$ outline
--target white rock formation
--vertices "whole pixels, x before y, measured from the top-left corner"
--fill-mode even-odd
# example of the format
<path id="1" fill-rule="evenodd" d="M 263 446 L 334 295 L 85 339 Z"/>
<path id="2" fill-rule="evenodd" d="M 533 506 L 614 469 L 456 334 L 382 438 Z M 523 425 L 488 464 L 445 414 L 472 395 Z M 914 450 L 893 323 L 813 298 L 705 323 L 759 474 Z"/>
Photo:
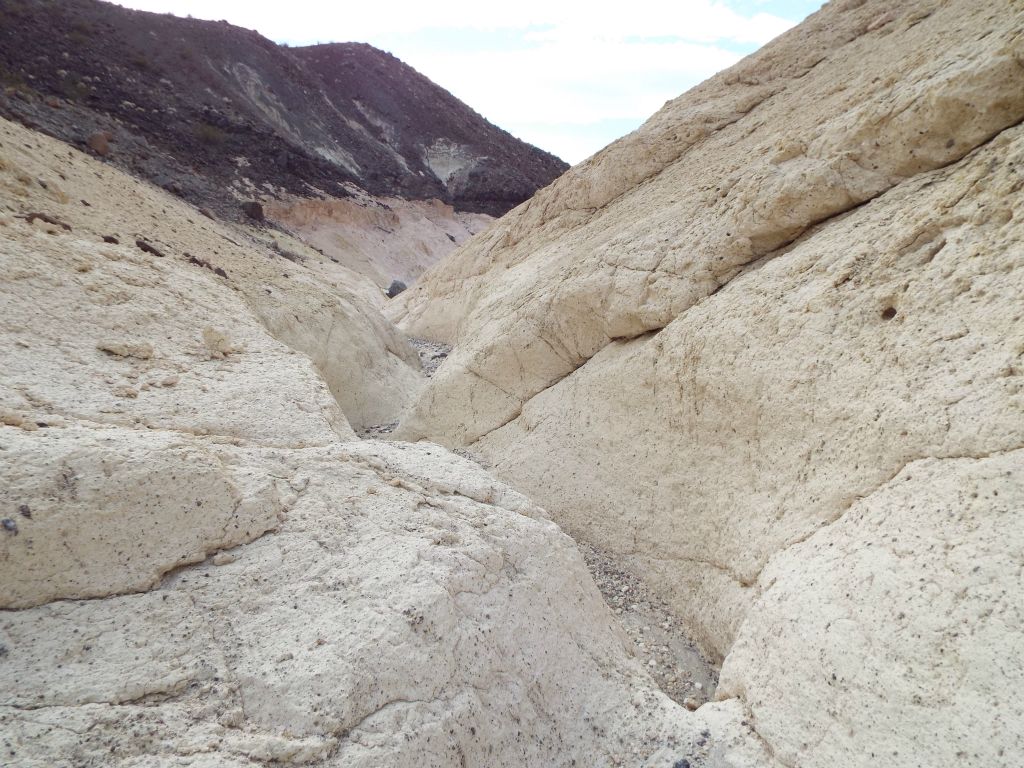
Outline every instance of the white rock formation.
<path id="1" fill-rule="evenodd" d="M 278 531 L 167 576 L 156 590 L 91 601 L 59 601 L 1 616 L 0 718 L 6 765 L 254 765 L 273 760 L 284 764 L 414 766 L 423 765 L 614 764 L 670 765 L 702 754 L 710 765 L 763 765 L 764 753 L 739 724 L 743 710 L 733 702 L 690 714 L 655 689 L 636 661 L 631 659 L 572 542 L 523 498 L 496 482 L 475 465 L 436 446 L 368 443 L 288 450 L 206 444 L 218 462 L 269 482 L 285 505 Z M 17 541 L 45 535 L 46 509 L 24 522 Z M 170 515 L 166 542 L 182 542 L 192 529 Z M 81 498 L 74 506 L 84 524 L 104 508 Z M 121 579 L 117 563 L 100 559 L 94 563 L 112 579 Z M 193 487 L 189 493 L 215 503 L 217 490 Z"/>
<path id="2" fill-rule="evenodd" d="M 457 343 L 457 350 L 407 420 L 406 436 L 432 435 L 451 445 L 469 443 L 516 416 L 526 400 L 575 370 L 611 342 L 656 331 L 730 281 L 744 268 L 785 248 L 810 227 L 851 210 L 915 175 L 953 163 L 1024 116 L 1024 91 L 1020 87 L 1024 9 L 1009 0 L 903 2 L 897 12 L 883 1 L 840 0 L 744 61 L 671 102 L 639 129 L 571 170 L 440 265 L 388 312 L 414 335 Z"/>
<path id="3" fill-rule="evenodd" d="M 440 446 L 357 442 L 350 424 L 391 407 L 406 394 L 404 348 L 387 322 L 343 286 L 331 286 L 308 253 L 299 263 L 283 259 L 243 229 L 207 222 L 181 202 L 20 127 L 0 122 L 0 186 L 4 191 L 0 239 L 0 350 L 0 763 L 11 768 L 300 765 L 343 766 L 696 765 L 742 768 L 772 764 L 738 700 L 688 711 L 658 691 L 599 594 L 572 542 L 526 498 Z"/>
<path id="4" fill-rule="evenodd" d="M 956 166 L 910 181 L 840 220 L 807 235 L 787 251 L 745 273 L 653 336 L 611 345 L 569 377 L 530 400 L 519 418 L 473 445 L 506 479 L 542 500 L 571 532 L 628 555 L 669 593 L 710 649 L 724 656 L 751 602 L 758 598 L 757 578 L 771 555 L 838 518 L 852 502 L 887 481 L 908 462 L 927 457 L 970 456 L 1024 447 L 1024 369 L 1020 358 L 1024 327 L 1018 300 L 1024 289 L 1024 232 L 1012 210 L 1024 156 L 1024 130 L 1017 127 Z"/>
<path id="5" fill-rule="evenodd" d="M 1023 679 L 1024 475 L 1024 7 L 1009 0 L 838 1 L 756 55 L 667 106 L 643 128 L 590 160 L 483 234 L 390 307 L 412 332 L 458 343 L 423 393 L 411 350 L 373 306 L 372 284 L 285 237 L 207 222 L 182 203 L 29 131 L 0 122 L 0 309 L 0 755 L 11 766 L 398 766 L 643 765 L 673 767 L 1018 766 L 1024 747 Z M 716 701 L 689 713 L 657 690 L 600 596 L 572 542 L 546 517 L 612 554 L 673 605 L 722 668 Z M 393 418 L 417 397 L 402 434 L 470 446 L 510 485 L 433 443 L 357 442 L 351 428 Z"/>
<path id="6" fill-rule="evenodd" d="M 1024 484 L 1024 449 L 975 458 L 925 459 L 910 463 L 876 491 L 856 501 L 839 521 L 775 557 L 761 577 L 766 592 L 753 608 L 722 671 L 721 698 L 740 696 L 749 703 L 758 729 L 783 764 L 804 766 L 945 765 L 1013 766 L 1024 752 L 1024 701 L 1014 693 L 1024 681 L 1022 588 Z"/>
<path id="7" fill-rule="evenodd" d="M 1024 675 L 1018 642 L 1024 619 L 1012 599 L 1023 590 L 1019 522 L 1024 440 L 1024 231 L 1020 192 L 1024 181 L 1024 6 L 1004 0 L 890 3 L 837 1 L 757 54 L 669 104 L 644 127 L 582 164 L 426 275 L 393 309 L 408 331 L 456 344 L 397 433 L 468 447 L 488 461 L 500 477 L 541 503 L 570 534 L 617 553 L 684 615 L 693 633 L 723 664 L 719 699 L 743 701 L 777 760 L 788 766 L 1015 765 L 1024 749 L 1024 722 L 1019 704 L 1001 688 Z"/>
<path id="8" fill-rule="evenodd" d="M 418 358 L 404 338 L 362 298 L 368 288 L 315 252 L 288 238 L 287 247 L 305 259 L 298 263 L 269 248 L 269 234 L 252 234 L 208 219 L 169 195 L 5 122 L 0 127 L 4 166 L 0 173 L 0 193 L 14 210 L 4 218 L 5 313 L 2 319 L 8 370 L 0 385 L 16 390 L 2 405 L 19 408 L 43 382 L 51 390 L 44 396 L 56 411 L 71 409 L 80 414 L 114 413 L 131 398 L 131 415 L 201 426 L 205 420 L 230 419 L 257 429 L 260 423 L 286 442 L 288 431 L 310 436 L 308 425 L 287 423 L 330 408 L 336 412 L 327 418 L 349 431 L 330 395 L 339 402 L 349 422 L 357 427 L 395 419 L 419 388 Z M 307 396 L 300 417 L 268 401 L 297 386 L 317 389 L 316 403 Z M 226 335 L 225 344 L 238 347 L 238 354 L 221 355 L 203 340 L 206 329 Z M 120 344 L 152 347 L 152 355 L 118 354 Z M 180 380 L 174 387 L 139 387 L 176 374 Z M 15 217 L 40 212 L 61 224 Z M 111 365 L 119 372 L 117 383 L 103 381 Z M 328 384 L 329 394 L 309 365 L 310 358 Z M 232 391 L 231 380 L 246 381 L 244 391 Z M 252 387 L 257 369 L 267 386 Z M 137 243 L 149 244 L 159 255 L 141 250 Z M 214 392 L 211 379 L 223 384 Z"/>

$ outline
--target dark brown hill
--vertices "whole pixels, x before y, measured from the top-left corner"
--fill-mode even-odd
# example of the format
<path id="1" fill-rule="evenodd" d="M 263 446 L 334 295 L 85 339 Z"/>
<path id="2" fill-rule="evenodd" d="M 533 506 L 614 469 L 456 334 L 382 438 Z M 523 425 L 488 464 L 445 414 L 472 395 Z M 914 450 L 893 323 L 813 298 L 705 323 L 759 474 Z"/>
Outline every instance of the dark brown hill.
<path id="1" fill-rule="evenodd" d="M 282 191 L 305 196 L 323 193 L 344 197 L 346 186 L 355 184 L 370 193 L 416 199 L 439 198 L 461 210 L 501 215 L 562 173 L 568 166 L 553 156 L 512 137 L 401 61 L 368 45 L 348 43 L 298 48 L 282 47 L 254 32 L 227 24 L 133 11 L 94 0 L 5 0 L 0 5 L 0 113 L 81 147 L 98 131 L 111 132 L 108 159 L 195 202 L 225 211 L 237 209 L 233 200 Z"/>

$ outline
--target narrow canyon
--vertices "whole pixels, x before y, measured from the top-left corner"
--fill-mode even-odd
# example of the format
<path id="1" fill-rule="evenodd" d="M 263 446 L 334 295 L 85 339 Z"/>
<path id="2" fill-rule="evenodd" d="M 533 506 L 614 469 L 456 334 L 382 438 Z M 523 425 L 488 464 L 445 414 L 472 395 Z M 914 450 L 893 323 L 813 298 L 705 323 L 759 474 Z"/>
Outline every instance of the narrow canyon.
<path id="1" fill-rule="evenodd" d="M 1024 764 L 1024 155 L 1024 6 L 1016 0 L 835 0 L 757 52 L 668 103 L 641 127 L 573 167 L 504 133 L 398 60 L 364 45 L 287 49 L 231 25 L 143 14 L 88 0 L 3 3 L 0 33 L 0 573 L 0 766 L 139 768 L 609 766 L 664 768 L 1011 768 Z M 100 29 L 126 42 L 174 38 L 145 64 L 100 56 Z M 48 45 L 88 74 L 81 93 L 55 72 Z M 145 101 L 162 77 L 172 98 Z"/>

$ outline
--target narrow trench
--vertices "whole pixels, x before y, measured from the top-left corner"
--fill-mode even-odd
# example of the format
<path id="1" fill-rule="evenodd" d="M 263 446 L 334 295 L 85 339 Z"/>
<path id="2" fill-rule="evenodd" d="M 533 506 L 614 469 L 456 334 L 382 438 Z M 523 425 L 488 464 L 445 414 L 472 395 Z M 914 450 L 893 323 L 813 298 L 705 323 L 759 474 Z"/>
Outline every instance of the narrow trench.
<path id="1" fill-rule="evenodd" d="M 432 377 L 451 351 L 452 347 L 446 344 L 413 337 L 407 339 L 419 355 L 423 374 L 428 378 Z M 363 439 L 383 439 L 390 435 L 398 425 L 397 421 L 367 426 L 357 431 L 358 436 Z"/>
<path id="2" fill-rule="evenodd" d="M 694 709 L 712 699 L 718 683 L 718 670 L 700 651 L 687 634 L 682 620 L 648 588 L 645 582 L 621 566 L 613 555 L 580 541 L 575 542 L 606 603 L 632 641 L 637 658 L 665 694 L 688 709 Z"/>
<path id="3" fill-rule="evenodd" d="M 636 657 L 661 690 L 675 702 L 692 710 L 712 699 L 718 683 L 718 669 L 701 652 L 687 634 L 682 620 L 639 578 L 620 565 L 615 556 L 582 541 L 575 542 L 605 602 L 632 643 Z M 409 341 L 419 354 L 424 376 L 431 377 L 451 352 L 452 346 L 410 336 Z M 358 433 L 365 439 L 387 439 L 399 422 L 367 426 Z M 453 451 L 490 469 L 488 464 L 468 451 L 457 449 Z"/>

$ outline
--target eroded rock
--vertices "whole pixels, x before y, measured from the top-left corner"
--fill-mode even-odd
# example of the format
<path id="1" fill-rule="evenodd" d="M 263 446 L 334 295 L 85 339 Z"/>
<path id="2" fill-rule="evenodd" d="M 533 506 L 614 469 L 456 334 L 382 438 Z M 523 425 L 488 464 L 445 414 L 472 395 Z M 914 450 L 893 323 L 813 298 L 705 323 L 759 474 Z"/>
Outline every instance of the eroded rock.
<path id="1" fill-rule="evenodd" d="M 1020 8 L 993 2 L 834 3 L 757 54 L 669 104 L 642 128 L 575 169 L 424 277 L 389 308 L 411 333 L 454 341 L 454 350 L 394 434 L 404 439 L 424 436 L 479 453 L 498 475 L 542 504 L 568 532 L 613 554 L 685 618 L 687 627 L 724 666 L 718 697 L 746 702 L 761 736 L 785 765 L 999 764 L 1020 751 L 1019 712 L 994 694 L 994 679 L 1017 679 L 1024 663 L 1007 645 L 1021 618 L 1000 597 L 1019 592 L 1019 569 L 997 568 L 989 589 L 976 590 L 978 564 L 1010 561 L 1019 544 L 1012 533 L 999 543 L 984 530 L 1009 524 L 1003 499 L 1019 497 L 1023 476 L 1015 459 L 1001 462 L 987 499 L 965 499 L 976 469 L 955 460 L 1017 454 L 1022 446 L 1021 351 L 1024 235 L 1019 204 L 1024 156 Z M 952 480 L 886 495 L 885 489 L 931 461 L 950 468 Z M 846 518 L 877 493 L 889 523 L 849 526 Z M 912 586 L 938 583 L 943 609 L 929 608 Z M 963 559 L 945 556 L 941 541 L 954 545 Z M 960 680 L 956 706 L 949 699 L 953 679 Z M 830 543 L 847 557 L 824 553 Z"/>
<path id="2" fill-rule="evenodd" d="M 4 151 L 0 184 L 27 208 L 44 195 L 75 226 L 50 232 L 17 218 L 0 220 L 4 362 L 0 388 L 0 508 L 0 633 L 0 730 L 5 764 L 16 766 L 252 766 L 266 763 L 332 766 L 603 764 L 669 766 L 684 759 L 737 768 L 762 765 L 769 759 L 734 701 L 689 712 L 659 691 L 601 598 L 575 546 L 537 506 L 478 466 L 435 445 L 358 442 L 348 422 L 397 407 L 387 393 L 402 393 L 405 343 L 388 346 L 397 333 L 367 302 L 321 278 L 313 255 L 278 272 L 281 261 L 263 242 L 192 213 L 182 203 L 42 138 L 32 137 L 32 153 L 21 152 L 28 132 L 0 122 Z M 132 245 L 103 242 L 99 233 L 143 231 L 167 248 L 162 259 Z M 17 169 L 48 170 L 59 158 L 63 181 L 26 192 Z M 189 254 L 211 254 L 230 269 L 231 282 L 193 264 Z M 85 212 L 69 203 L 87 189 L 95 203 Z"/>
<path id="3" fill-rule="evenodd" d="M 86 142 L 87 146 L 100 156 L 105 158 L 110 152 L 110 143 L 114 136 L 108 131 L 97 131 L 92 133 L 87 137 Z"/>

